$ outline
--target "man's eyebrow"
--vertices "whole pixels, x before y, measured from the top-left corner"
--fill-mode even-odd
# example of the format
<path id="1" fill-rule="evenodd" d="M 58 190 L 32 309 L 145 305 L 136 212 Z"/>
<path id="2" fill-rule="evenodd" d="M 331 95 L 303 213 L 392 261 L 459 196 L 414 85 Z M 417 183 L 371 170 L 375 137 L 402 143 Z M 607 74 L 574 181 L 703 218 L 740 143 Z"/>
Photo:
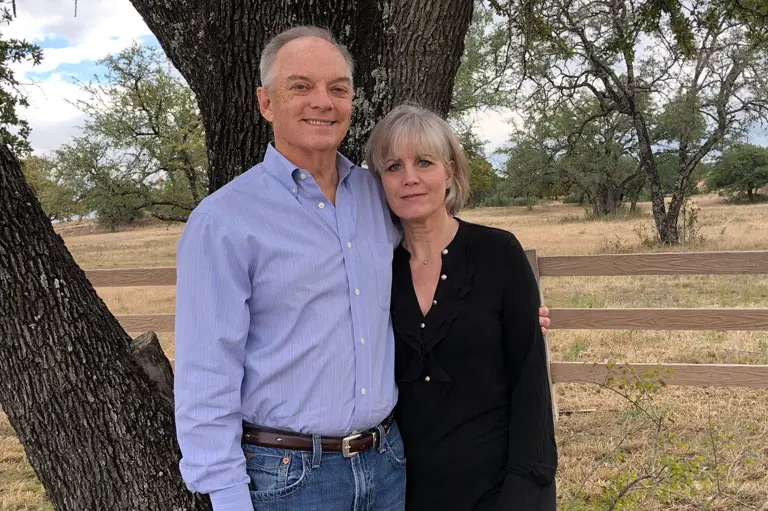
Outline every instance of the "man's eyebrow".
<path id="1" fill-rule="evenodd" d="M 298 75 L 294 74 L 287 77 L 288 82 L 289 81 L 297 81 L 301 80 L 306 81 L 311 81 L 309 77 L 302 75 Z"/>
<path id="2" fill-rule="evenodd" d="M 287 81 L 305 81 L 312 82 L 313 80 L 304 75 L 294 74 L 287 77 Z M 348 76 L 345 76 L 334 79 L 330 83 L 336 84 L 334 83 L 344 82 L 351 85 L 351 80 Z"/>

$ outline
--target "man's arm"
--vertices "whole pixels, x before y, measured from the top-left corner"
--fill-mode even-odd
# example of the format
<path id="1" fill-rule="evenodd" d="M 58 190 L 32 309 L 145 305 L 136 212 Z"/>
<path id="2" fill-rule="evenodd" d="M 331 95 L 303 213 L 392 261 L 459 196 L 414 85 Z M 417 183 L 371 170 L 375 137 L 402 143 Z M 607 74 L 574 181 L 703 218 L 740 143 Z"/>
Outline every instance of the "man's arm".
<path id="1" fill-rule="evenodd" d="M 539 318 L 539 324 L 541 328 L 542 335 L 546 336 L 548 332 L 548 329 L 550 326 L 551 321 L 549 317 L 549 310 L 546 306 L 542 305 L 538 308 Z"/>
<path id="2" fill-rule="evenodd" d="M 242 248 L 242 238 L 227 231 L 228 227 L 210 214 L 192 213 L 177 246 L 177 271 L 175 349 L 175 400 L 177 436 L 183 456 L 180 465 L 182 476 L 191 490 L 210 494 L 214 511 L 244 511 L 252 509 L 245 466 L 245 459 L 241 448 L 242 420 L 240 391 L 244 372 L 245 347 L 250 321 L 248 302 L 251 294 L 248 252 Z"/>

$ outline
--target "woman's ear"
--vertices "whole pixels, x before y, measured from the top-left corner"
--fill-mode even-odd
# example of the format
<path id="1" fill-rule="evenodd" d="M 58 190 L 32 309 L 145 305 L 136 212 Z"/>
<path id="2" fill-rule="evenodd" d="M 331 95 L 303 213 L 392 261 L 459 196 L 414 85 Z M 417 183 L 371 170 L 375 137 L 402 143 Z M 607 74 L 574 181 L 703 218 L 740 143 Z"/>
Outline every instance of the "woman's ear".
<path id="1" fill-rule="evenodd" d="M 454 160 L 450 160 L 446 166 L 447 173 L 446 184 L 446 189 L 450 189 L 453 183 L 454 170 L 455 168 Z"/>

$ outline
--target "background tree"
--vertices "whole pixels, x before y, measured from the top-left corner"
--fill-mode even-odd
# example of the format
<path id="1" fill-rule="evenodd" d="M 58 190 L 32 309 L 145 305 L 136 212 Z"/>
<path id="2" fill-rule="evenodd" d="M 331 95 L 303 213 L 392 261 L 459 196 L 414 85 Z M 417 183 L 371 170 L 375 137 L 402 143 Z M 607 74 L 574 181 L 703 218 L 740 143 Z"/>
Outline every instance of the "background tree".
<path id="1" fill-rule="evenodd" d="M 547 193 L 547 190 L 553 187 L 557 179 L 553 154 L 546 145 L 546 137 L 526 137 L 524 133 L 518 133 L 512 137 L 512 145 L 502 150 L 508 157 L 506 164 L 506 179 L 502 187 L 507 197 L 520 197 L 528 209 L 532 209 L 534 204 Z"/>
<path id="2" fill-rule="evenodd" d="M 745 144 L 737 144 L 725 151 L 714 165 L 707 177 L 707 185 L 709 190 L 725 190 L 731 194 L 737 194 L 745 192 L 750 202 L 754 202 L 756 190 L 768 184 L 768 148 Z"/>
<path id="3" fill-rule="evenodd" d="M 757 118 L 768 119 L 766 76 L 768 38 L 760 37 L 755 17 L 738 17 L 728 2 L 704 1 L 695 3 L 615 0 L 578 1 L 565 3 L 549 0 L 534 3 L 527 0 L 491 0 L 491 4 L 498 14 L 506 17 L 510 31 L 514 35 L 517 72 L 522 81 L 518 102 L 522 107 L 530 103 L 555 105 L 571 103 L 579 93 L 589 93 L 599 104 L 603 114 L 618 113 L 631 121 L 637 138 L 639 162 L 650 190 L 654 217 L 661 244 L 680 242 L 676 224 L 694 170 L 714 148 L 735 134 L 742 134 Z M 665 202 L 656 154 L 653 127 L 654 104 L 672 111 L 677 124 L 658 131 L 656 138 L 677 154 L 675 187 L 668 208 Z"/>
<path id="4" fill-rule="evenodd" d="M 454 121 L 454 129 L 467 156 L 469 163 L 468 174 L 470 190 L 470 196 L 467 207 L 473 207 L 484 205 L 497 188 L 502 178 L 497 173 L 490 162 L 486 159 L 484 147 L 486 142 L 472 131 L 472 126 L 464 124 L 460 118 Z"/>
<path id="5" fill-rule="evenodd" d="M 568 103 L 559 104 L 551 111 L 545 103 L 538 108 L 532 105 L 528 108 L 526 120 L 513 136 L 513 143 L 525 142 L 524 147 L 547 153 L 545 159 L 548 179 L 538 184 L 547 188 L 557 186 L 587 200 L 594 216 L 614 214 L 620 209 L 626 197 L 635 201 L 642 185 L 641 174 L 637 160 L 637 144 L 631 122 L 616 113 L 604 114 L 598 103 L 583 93 Z M 512 151 L 515 158 L 513 165 L 521 165 L 519 160 L 528 158 L 519 151 Z M 511 179 L 526 178 L 518 173 L 511 173 Z"/>
<path id="6" fill-rule="evenodd" d="M 470 194 L 469 207 L 483 205 L 499 184 L 500 178 L 494 170 L 492 164 L 482 157 L 470 158 L 468 171 L 469 177 Z"/>
<path id="7" fill-rule="evenodd" d="M 88 211 L 87 207 L 80 201 L 75 191 L 64 183 L 57 177 L 54 161 L 46 157 L 31 155 L 21 161 L 21 168 L 27 181 L 33 189 L 44 211 L 51 221 L 66 221 L 77 217 L 86 215 Z"/>
<path id="8" fill-rule="evenodd" d="M 482 1 L 475 0 L 472 21 L 465 38 L 464 50 L 454 83 L 449 114 L 450 121 L 465 120 L 468 115 L 479 110 L 496 109 L 513 106 L 513 63 L 512 48 L 507 26 L 495 19 L 493 10 Z"/>
<path id="9" fill-rule="evenodd" d="M 130 354 L 130 341 L 70 256 L 26 184 L 13 156 L 0 144 L 0 336 L 0 401 L 30 460 L 56 509 L 166 510 L 204 510 L 208 504 L 187 492 L 179 477 L 172 409 L 148 380 Z M 471 0 L 369 2 L 348 0 L 312 2 L 237 0 L 198 2 L 158 0 L 131 0 L 194 92 L 204 124 L 209 158 L 209 188 L 215 190 L 260 159 L 269 138 L 266 124 L 260 120 L 255 101 L 259 55 L 263 44 L 275 33 L 294 24 L 327 25 L 351 50 L 357 61 L 355 121 L 347 141 L 346 151 L 357 162 L 369 130 L 391 106 L 410 98 L 444 115 L 450 104 L 452 87 L 472 9 Z"/>
<path id="10" fill-rule="evenodd" d="M 88 213 L 94 213 L 100 225 L 114 231 L 120 226 L 131 224 L 143 216 L 144 201 L 141 186 L 124 175 L 120 163 L 120 154 L 116 158 L 110 154 L 110 147 L 103 145 L 100 140 L 83 137 L 77 137 L 72 141 L 56 152 L 55 168 L 59 181 L 75 193 L 76 201 L 82 205 Z"/>
<path id="11" fill-rule="evenodd" d="M 88 97 L 74 104 L 88 116 L 81 134 L 57 151 L 56 165 L 63 184 L 78 191 L 80 198 L 102 223 L 113 228 L 141 217 L 145 211 L 155 217 L 165 220 L 185 221 L 189 214 L 207 193 L 207 160 L 202 122 L 193 93 L 179 76 L 175 75 L 165 57 L 154 48 L 135 45 L 117 54 L 98 61 L 107 68 L 104 78 L 80 85 Z"/>

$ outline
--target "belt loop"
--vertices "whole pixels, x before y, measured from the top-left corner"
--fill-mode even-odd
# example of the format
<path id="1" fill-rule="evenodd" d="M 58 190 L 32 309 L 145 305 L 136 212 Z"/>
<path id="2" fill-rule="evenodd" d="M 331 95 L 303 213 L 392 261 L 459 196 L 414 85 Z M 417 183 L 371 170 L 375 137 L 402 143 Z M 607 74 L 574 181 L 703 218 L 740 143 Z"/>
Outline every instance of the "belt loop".
<path id="1" fill-rule="evenodd" d="M 312 438 L 313 445 L 312 456 L 312 468 L 315 469 L 320 467 L 321 463 L 322 452 L 322 448 L 321 437 L 318 435 L 313 435 Z"/>
<path id="2" fill-rule="evenodd" d="M 376 427 L 378 446 L 376 446 L 379 453 L 384 453 L 385 447 L 385 441 L 386 433 L 383 425 L 379 423 Z"/>

